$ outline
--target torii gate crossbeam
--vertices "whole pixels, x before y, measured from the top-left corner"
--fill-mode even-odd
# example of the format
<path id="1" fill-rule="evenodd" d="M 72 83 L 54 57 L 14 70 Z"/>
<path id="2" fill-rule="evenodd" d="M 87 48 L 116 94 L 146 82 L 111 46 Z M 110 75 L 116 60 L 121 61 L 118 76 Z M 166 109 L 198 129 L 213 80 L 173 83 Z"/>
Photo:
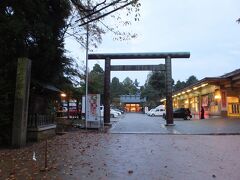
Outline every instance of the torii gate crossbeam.
<path id="1" fill-rule="evenodd" d="M 111 63 L 111 59 L 125 60 L 128 59 L 137 59 L 135 60 L 142 59 L 165 59 L 165 69 L 164 67 L 166 74 L 166 125 L 174 125 L 173 116 L 172 92 L 172 70 L 171 59 L 174 58 L 190 58 L 190 53 L 188 52 L 158 52 L 154 53 L 110 53 L 92 54 L 88 54 L 88 59 L 91 60 L 101 59 L 105 60 L 105 65 L 104 86 L 104 123 L 109 125 L 110 121 L 110 81 Z"/>

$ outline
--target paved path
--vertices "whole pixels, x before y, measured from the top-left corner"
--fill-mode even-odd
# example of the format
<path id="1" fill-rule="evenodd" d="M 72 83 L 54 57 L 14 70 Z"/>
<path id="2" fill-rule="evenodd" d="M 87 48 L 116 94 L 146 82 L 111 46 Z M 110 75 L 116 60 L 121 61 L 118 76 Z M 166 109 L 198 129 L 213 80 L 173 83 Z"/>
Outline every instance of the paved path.
<path id="1" fill-rule="evenodd" d="M 134 113 L 127 113 L 118 119 L 118 122 L 114 124 L 110 131 L 112 133 L 149 133 L 172 134 L 240 134 L 240 119 L 228 119 L 218 118 L 214 119 L 194 120 L 190 120 L 176 119 L 174 120 L 175 126 L 167 127 L 165 125 L 165 120 L 161 117 L 150 117 L 144 114 Z"/>
<path id="2" fill-rule="evenodd" d="M 25 179 L 78 180 L 139 180 L 210 180 L 214 179 L 221 180 L 240 180 L 240 160 L 239 156 L 240 148 L 240 135 L 206 135 L 218 132 L 239 132 L 240 126 L 239 120 L 227 120 L 221 119 L 184 121 L 182 120 L 175 120 L 176 126 L 168 128 L 164 127 L 165 121 L 159 117 L 151 117 L 141 114 L 126 114 L 126 115 L 114 120 L 118 120 L 110 131 L 111 133 L 92 132 L 75 129 L 75 131 L 48 140 L 48 163 L 49 171 L 41 171 L 45 163 L 44 159 L 45 155 L 45 142 L 35 143 L 24 148 L 20 149 L 0 149 L 0 179 Z M 189 135 L 186 133 L 193 134 L 201 133 L 205 135 Z M 33 158 L 36 158 L 36 162 Z"/>
<path id="3" fill-rule="evenodd" d="M 215 179 L 220 180 L 239 180 L 240 174 L 240 164 L 239 160 L 240 144 L 240 136 L 236 135 L 235 136 L 183 135 L 140 134 L 120 134 L 84 133 L 77 131 L 60 136 L 58 136 L 48 141 L 48 167 L 51 167 L 50 171 L 43 172 L 39 171 L 44 165 L 44 142 L 35 144 L 19 150 L 7 149 L 0 149 L 0 179 L 22 179 L 81 180 L 163 180 L 211 180 Z M 36 155 L 36 161 L 32 161 L 33 151 Z"/>

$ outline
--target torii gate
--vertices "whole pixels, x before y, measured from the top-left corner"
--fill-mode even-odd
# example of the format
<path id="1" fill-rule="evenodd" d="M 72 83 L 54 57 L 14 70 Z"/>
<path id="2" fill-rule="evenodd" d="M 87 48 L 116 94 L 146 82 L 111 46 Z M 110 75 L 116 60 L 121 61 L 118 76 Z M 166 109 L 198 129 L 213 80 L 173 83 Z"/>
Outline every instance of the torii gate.
<path id="1" fill-rule="evenodd" d="M 166 73 L 166 125 L 169 126 L 174 125 L 173 116 L 172 92 L 172 70 L 171 59 L 174 58 L 190 58 L 190 53 L 188 52 L 165 52 L 161 53 L 157 52 L 158 53 L 114 53 L 92 54 L 88 54 L 88 59 L 91 60 L 101 59 L 105 60 L 105 64 L 104 85 L 104 121 L 105 125 L 110 124 L 110 72 L 113 71 L 147 71 L 145 70 L 151 71 L 155 70 L 161 71 L 165 71 Z M 111 65 L 111 60 L 114 59 L 165 59 L 165 66 L 164 64 L 158 65 L 143 65 L 119 66 L 115 65 L 115 66 Z"/>

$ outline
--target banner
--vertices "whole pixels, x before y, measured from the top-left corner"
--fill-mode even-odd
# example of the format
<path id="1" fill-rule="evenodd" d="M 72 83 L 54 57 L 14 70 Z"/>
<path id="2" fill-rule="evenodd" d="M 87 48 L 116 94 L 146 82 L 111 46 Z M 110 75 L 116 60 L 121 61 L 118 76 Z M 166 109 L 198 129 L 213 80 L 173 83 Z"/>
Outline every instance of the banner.
<path id="1" fill-rule="evenodd" d="M 208 96 L 206 95 L 207 96 L 202 96 L 202 106 L 208 106 Z"/>
<path id="2" fill-rule="evenodd" d="M 226 91 L 224 90 L 222 90 L 221 93 L 222 106 L 222 110 L 226 110 L 227 106 L 227 102 Z"/>
<path id="3" fill-rule="evenodd" d="M 87 106 L 85 106 L 85 101 L 85 96 L 82 97 L 82 112 L 85 112 L 85 107 L 86 107 L 87 112 L 86 115 L 86 121 L 100 121 L 100 94 L 89 94 L 87 97 Z"/>

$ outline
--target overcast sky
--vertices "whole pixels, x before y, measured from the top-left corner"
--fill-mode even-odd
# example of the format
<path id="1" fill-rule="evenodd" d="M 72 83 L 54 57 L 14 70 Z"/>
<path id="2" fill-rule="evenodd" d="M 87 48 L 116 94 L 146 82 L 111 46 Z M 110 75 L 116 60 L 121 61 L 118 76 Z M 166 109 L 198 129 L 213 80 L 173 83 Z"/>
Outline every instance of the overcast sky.
<path id="1" fill-rule="evenodd" d="M 240 68 L 240 24 L 235 22 L 240 16 L 240 0 L 203 0 L 199 1 L 193 0 L 141 0 L 142 5 L 141 10 L 141 17 L 139 22 L 135 22 L 129 27 L 129 31 L 138 33 L 138 38 L 125 42 L 114 41 L 112 33 L 106 34 L 103 38 L 103 43 L 93 52 L 100 53 L 117 53 L 140 52 L 175 52 L 186 51 L 191 53 L 190 59 L 172 59 L 173 77 L 176 83 L 177 80 L 185 81 L 189 76 L 194 75 L 199 79 L 206 77 L 219 76 L 234 70 Z M 112 72 L 111 77 L 117 76 L 121 81 L 128 76 L 133 80 L 136 79 L 143 85 L 149 72 Z M 85 60 L 85 50 L 83 49 L 70 39 L 66 40 L 66 47 L 69 51 L 71 56 Z M 157 64 L 164 63 L 164 60 L 114 60 L 111 64 Z M 103 65 L 103 62 L 97 61 L 89 61 L 90 68 L 96 63 Z"/>

